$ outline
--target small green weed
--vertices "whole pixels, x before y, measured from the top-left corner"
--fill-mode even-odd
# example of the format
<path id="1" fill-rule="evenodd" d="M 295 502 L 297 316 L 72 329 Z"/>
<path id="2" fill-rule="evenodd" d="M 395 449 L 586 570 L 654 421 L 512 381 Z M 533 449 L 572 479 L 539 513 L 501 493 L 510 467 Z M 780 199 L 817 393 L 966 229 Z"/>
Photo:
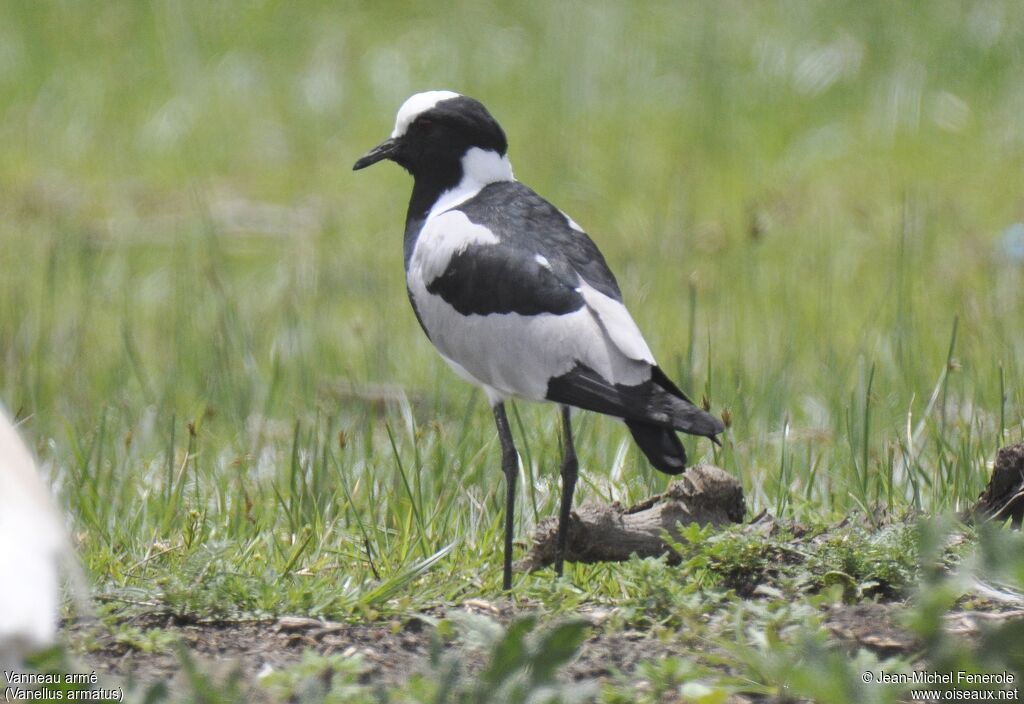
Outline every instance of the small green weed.
<path id="1" fill-rule="evenodd" d="M 367 667 L 358 654 L 348 657 L 341 655 L 321 655 L 314 652 L 306 652 L 298 664 L 284 669 L 272 672 L 261 679 L 260 683 L 275 700 L 304 703 L 345 704 L 360 704 L 378 701 L 371 693 L 370 689 L 360 684 L 360 677 Z"/>
<path id="2" fill-rule="evenodd" d="M 114 643 L 147 654 L 161 653 L 170 651 L 179 641 L 179 635 L 173 632 L 159 628 L 143 629 L 128 625 L 121 625 L 112 634 Z"/>
<path id="3" fill-rule="evenodd" d="M 805 565 L 805 579 L 810 587 L 820 588 L 838 584 L 842 586 L 847 600 L 852 601 L 878 596 L 885 598 L 896 598 L 904 595 L 917 574 L 916 530 L 912 525 L 892 524 L 876 532 L 862 527 L 845 526 L 821 536 L 812 542 Z"/>
<path id="4" fill-rule="evenodd" d="M 597 690 L 595 684 L 583 682 L 568 684 L 555 679 L 561 668 L 575 657 L 588 631 L 588 623 L 579 620 L 567 621 L 545 628 L 537 629 L 537 619 L 532 616 L 520 617 L 505 627 L 486 617 L 473 614 L 462 613 L 453 617 L 465 648 L 483 655 L 484 661 L 480 671 L 470 672 L 466 666 L 464 653 L 458 650 L 443 651 L 440 638 L 435 639 L 430 661 L 432 672 L 418 681 L 415 687 L 421 702 L 449 702 L 461 704 L 488 704 L 492 702 L 559 702 L 567 704 L 592 700 Z"/>

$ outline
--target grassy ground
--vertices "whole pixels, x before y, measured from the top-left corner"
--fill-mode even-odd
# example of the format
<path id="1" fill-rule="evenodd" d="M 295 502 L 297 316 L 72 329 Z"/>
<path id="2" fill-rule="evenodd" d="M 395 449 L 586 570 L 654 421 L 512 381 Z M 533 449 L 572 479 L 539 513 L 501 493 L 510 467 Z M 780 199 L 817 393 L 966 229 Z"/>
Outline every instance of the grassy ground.
<path id="1" fill-rule="evenodd" d="M 180 620 L 260 618 L 291 614 L 373 623 L 499 596 L 502 486 L 496 437 L 482 395 L 453 378 L 424 339 L 404 298 L 399 240 L 410 181 L 395 167 L 353 175 L 350 163 L 387 133 L 399 102 L 420 89 L 451 88 L 481 98 L 506 128 L 517 176 L 573 215 L 602 247 L 655 354 L 683 387 L 732 419 L 722 450 L 688 441 L 692 457 L 713 462 L 742 479 L 751 511 L 825 527 L 851 514 L 938 514 L 965 508 L 984 486 L 995 449 L 1024 435 L 1024 234 L 1015 234 L 1024 220 L 1024 13 L 1016 3 L 527 3 L 243 3 L 7 2 L 0 9 L 0 397 L 17 414 L 71 515 L 80 555 L 111 630 L 142 612 L 170 613 Z M 698 680 L 710 702 L 724 692 L 774 696 L 799 677 L 758 659 L 812 652 L 804 661 L 841 672 L 825 693 L 795 685 L 800 695 L 835 702 L 858 670 L 819 640 L 799 641 L 791 630 L 837 599 L 880 598 L 874 580 L 893 598 L 916 594 L 923 624 L 954 600 L 920 573 L 919 534 L 879 548 L 890 566 L 807 563 L 812 585 L 744 601 L 727 579 L 693 580 L 700 565 L 574 566 L 557 586 L 548 573 L 516 576 L 515 595 L 547 613 L 568 614 L 585 605 L 619 608 L 609 628 L 642 626 L 696 660 L 656 659 L 654 674 L 632 670 L 599 693 L 610 702 L 663 693 L 631 689 L 637 680 L 665 682 L 665 697 Z M 583 414 L 578 421 L 582 499 L 636 501 L 666 486 L 612 421 Z M 516 535 L 522 540 L 557 501 L 557 415 L 552 408 L 517 404 L 513 421 L 524 469 Z M 722 556 L 756 574 L 761 545 L 740 538 Z M 915 650 L 897 665 L 941 661 L 937 650 Z M 125 639 L 135 647 L 167 648 L 145 633 Z M 429 699 L 412 684 L 397 684 L 398 697 Z M 849 542 L 867 555 L 876 538 L 867 533 Z M 821 576 L 832 571 L 854 580 L 836 588 Z"/>

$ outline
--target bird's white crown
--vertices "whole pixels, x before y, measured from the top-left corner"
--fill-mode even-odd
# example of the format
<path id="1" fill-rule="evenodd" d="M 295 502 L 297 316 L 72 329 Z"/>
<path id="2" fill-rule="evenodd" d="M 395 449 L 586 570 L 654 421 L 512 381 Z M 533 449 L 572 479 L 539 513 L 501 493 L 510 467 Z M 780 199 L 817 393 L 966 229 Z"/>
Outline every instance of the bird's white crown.
<path id="1" fill-rule="evenodd" d="M 414 94 L 404 102 L 397 113 L 395 126 L 390 138 L 397 138 L 403 136 L 412 122 L 421 114 L 433 108 L 440 101 L 460 97 L 460 94 L 445 90 L 434 90 Z"/>

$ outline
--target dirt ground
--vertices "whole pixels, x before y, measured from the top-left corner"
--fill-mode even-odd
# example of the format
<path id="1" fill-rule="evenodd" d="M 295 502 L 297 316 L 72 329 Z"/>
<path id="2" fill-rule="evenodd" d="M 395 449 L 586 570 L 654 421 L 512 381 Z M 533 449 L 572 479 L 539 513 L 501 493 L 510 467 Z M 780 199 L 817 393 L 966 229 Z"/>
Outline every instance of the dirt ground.
<path id="1" fill-rule="evenodd" d="M 272 621 L 181 624 L 165 617 L 145 616 L 129 624 L 143 630 L 158 628 L 174 633 L 187 647 L 201 670 L 217 681 L 239 672 L 244 683 L 255 683 L 260 675 L 296 664 L 309 649 L 324 655 L 361 655 L 366 667 L 361 677 L 363 683 L 386 688 L 407 681 L 412 674 L 427 667 L 433 629 L 418 619 L 362 625 L 328 623 L 306 618 L 284 618 Z M 628 676 L 636 672 L 639 663 L 672 655 L 688 655 L 685 644 L 667 642 L 639 630 L 605 633 L 597 627 L 563 675 L 573 680 L 604 680 L 620 673 Z M 90 651 L 79 658 L 84 671 L 94 670 L 121 684 L 138 686 L 164 680 L 174 689 L 174 679 L 181 676 L 181 663 L 174 649 L 150 654 L 116 641 L 111 637 L 99 637 Z M 884 656 L 913 651 L 917 643 L 895 624 L 901 604 L 868 604 L 833 609 L 827 616 L 826 626 L 835 638 L 852 646 L 864 646 Z M 511 617 L 510 608 L 472 599 L 461 608 L 504 621 Z M 607 612 L 599 611 L 583 615 L 598 624 L 607 617 Z M 260 689 L 254 686 L 252 693 L 256 699 Z M 750 700 L 734 697 L 736 703 Z"/>

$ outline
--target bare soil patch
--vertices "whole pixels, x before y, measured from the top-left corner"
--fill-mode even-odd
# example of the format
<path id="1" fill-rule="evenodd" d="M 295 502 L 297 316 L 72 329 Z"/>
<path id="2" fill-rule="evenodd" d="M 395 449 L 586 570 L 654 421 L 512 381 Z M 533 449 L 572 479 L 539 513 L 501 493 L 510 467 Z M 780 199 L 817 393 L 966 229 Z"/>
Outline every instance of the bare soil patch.
<path id="1" fill-rule="evenodd" d="M 404 683 L 416 672 L 427 672 L 433 629 L 417 617 L 406 621 L 363 624 L 330 623 L 302 617 L 288 617 L 271 621 L 191 623 L 179 623 L 166 617 L 148 615 L 134 620 L 129 624 L 144 631 L 155 628 L 175 634 L 201 670 L 217 681 L 240 675 L 243 683 L 251 683 L 254 700 L 260 698 L 260 689 L 255 686 L 260 675 L 297 664 L 308 650 L 325 655 L 360 655 L 365 665 L 360 680 L 365 684 L 386 688 Z M 667 640 L 642 630 L 607 631 L 596 625 L 574 661 L 562 675 L 571 680 L 604 680 L 621 675 L 635 676 L 641 663 L 671 656 L 693 656 L 693 646 L 679 640 Z M 916 646 L 914 639 L 899 627 L 896 616 L 902 606 L 895 604 L 865 604 L 856 606 L 834 608 L 826 615 L 826 626 L 832 637 L 853 647 L 866 647 L 884 655 L 911 652 Z M 111 635 L 95 637 L 93 649 L 80 656 L 80 666 L 119 682 L 143 686 L 160 681 L 174 682 L 181 674 L 181 662 L 175 650 L 148 653 L 118 641 Z M 471 601 L 461 608 L 481 612 L 505 622 L 512 616 L 512 608 Z M 464 652 L 468 669 L 482 665 L 479 654 Z M 68 633 L 72 640 L 79 639 L 90 626 L 75 626 Z M 595 612 L 591 620 L 600 621 L 604 615 Z M 447 643 L 446 648 L 459 647 L 453 643 Z"/>

